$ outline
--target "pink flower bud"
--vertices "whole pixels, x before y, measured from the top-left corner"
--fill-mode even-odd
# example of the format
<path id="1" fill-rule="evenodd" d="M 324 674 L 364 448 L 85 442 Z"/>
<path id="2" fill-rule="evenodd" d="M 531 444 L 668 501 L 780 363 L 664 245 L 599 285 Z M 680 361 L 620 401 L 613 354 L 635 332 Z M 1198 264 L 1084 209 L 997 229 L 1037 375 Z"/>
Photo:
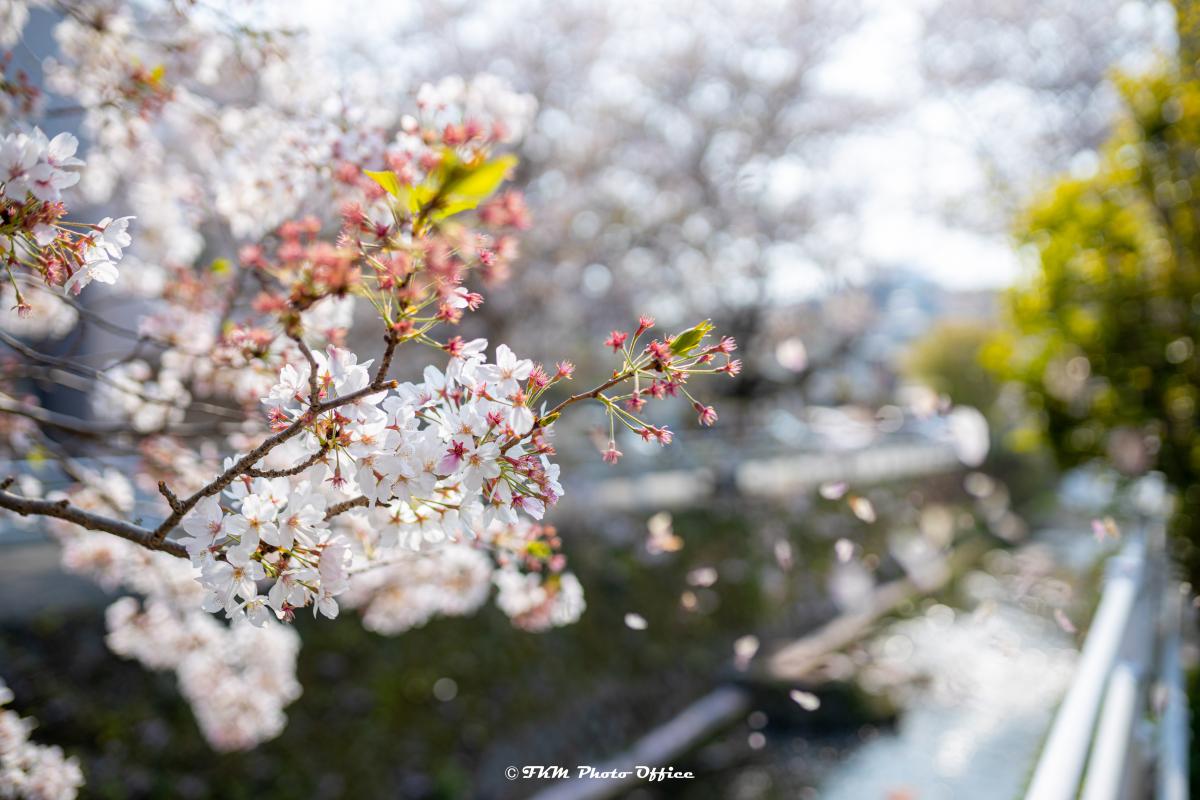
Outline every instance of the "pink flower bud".
<path id="1" fill-rule="evenodd" d="M 603 344 L 613 349 L 614 352 L 621 349 L 628 338 L 628 333 L 613 330 Z"/>

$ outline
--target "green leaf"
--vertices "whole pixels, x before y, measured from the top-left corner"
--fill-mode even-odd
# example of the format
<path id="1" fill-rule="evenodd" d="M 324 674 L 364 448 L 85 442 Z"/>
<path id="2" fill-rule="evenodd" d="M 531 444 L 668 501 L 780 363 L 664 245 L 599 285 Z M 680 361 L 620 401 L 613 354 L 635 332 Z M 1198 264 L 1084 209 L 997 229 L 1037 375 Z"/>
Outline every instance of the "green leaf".
<path id="1" fill-rule="evenodd" d="M 474 209 L 479 205 L 480 200 L 476 199 L 464 199 L 451 201 L 441 203 L 436 211 L 430 214 L 431 218 L 436 221 L 442 220 L 455 214 Z"/>
<path id="2" fill-rule="evenodd" d="M 528 543 L 526 546 L 526 551 L 529 555 L 539 559 L 548 559 L 553 553 L 552 549 L 549 544 L 543 541 L 537 540 Z"/>
<path id="3" fill-rule="evenodd" d="M 31 449 L 26 452 L 25 459 L 27 464 L 35 470 L 40 470 L 47 462 L 47 452 L 40 445 L 34 445 Z"/>
<path id="4" fill-rule="evenodd" d="M 381 171 L 374 171 L 364 170 L 364 174 L 372 179 L 391 196 L 401 198 L 401 187 L 395 173 L 389 170 Z"/>
<path id="5" fill-rule="evenodd" d="M 678 356 L 686 356 L 699 345 L 702 340 L 714 328 L 708 319 L 694 327 L 681 333 L 672 340 L 670 346 L 671 352 Z"/>
<path id="6" fill-rule="evenodd" d="M 213 273 L 219 275 L 223 275 L 230 272 L 232 265 L 229 259 L 223 258 L 217 258 L 212 261 L 210 268 Z"/>
<path id="7" fill-rule="evenodd" d="M 410 214 L 417 214 L 424 205 L 431 201 L 436 191 L 431 187 L 423 185 L 416 186 L 402 185 L 397 196 L 403 208 Z"/>
<path id="8" fill-rule="evenodd" d="M 463 167 L 455 171 L 443 187 L 443 191 L 454 202 L 473 200 L 480 202 L 496 191 L 518 162 L 515 155 L 505 155 L 473 167 Z"/>

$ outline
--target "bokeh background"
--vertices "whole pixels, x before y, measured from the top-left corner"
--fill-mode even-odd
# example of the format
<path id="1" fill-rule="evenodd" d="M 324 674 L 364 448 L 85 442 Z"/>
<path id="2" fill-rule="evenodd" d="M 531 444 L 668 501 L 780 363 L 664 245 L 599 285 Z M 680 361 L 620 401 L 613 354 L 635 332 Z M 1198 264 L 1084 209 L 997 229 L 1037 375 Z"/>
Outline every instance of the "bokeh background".
<path id="1" fill-rule="evenodd" d="M 46 739 L 81 757 L 93 797 L 526 797 L 540 786 L 503 779 L 507 764 L 593 764 L 623 749 L 720 684 L 742 685 L 753 696 L 746 711 L 674 762 L 702 779 L 631 790 L 631 798 L 1015 797 L 1062 692 L 1095 594 L 1097 545 L 1086 520 L 1108 512 L 1122 479 L 1090 461 L 1107 453 L 1107 427 L 1062 459 L 1033 383 L 1059 386 L 1068 407 L 1092 374 L 1070 355 L 1023 372 L 1005 367 L 1022 331 L 1059 312 L 1028 300 L 1059 291 L 1036 281 L 1053 228 L 1091 212 L 1053 207 L 1055 182 L 1106 177 L 1125 109 L 1120 78 L 1155 71 L 1181 51 L 1172 4 L 1129 0 L 557 0 L 334 4 L 314 1 L 279 4 L 273 13 L 322 45 L 321 68 L 348 82 L 386 79 L 413 87 L 454 74 L 493 73 L 529 95 L 538 110 L 517 148 L 533 220 L 509 284 L 494 290 L 468 330 L 540 359 L 572 358 L 585 375 L 608 371 L 602 338 L 646 312 L 670 329 L 707 317 L 741 343 L 742 377 L 714 385 L 720 425 L 701 432 L 686 404 L 665 410 L 678 441 L 666 451 L 624 440 L 618 469 L 599 463 L 592 430 L 603 420 L 580 414 L 557 434 L 568 492 L 554 519 L 589 603 L 579 624 L 544 634 L 521 633 L 493 608 L 467 619 L 441 619 L 392 639 L 367 632 L 352 619 L 300 623 L 302 698 L 290 708 L 287 732 L 249 754 L 214 754 L 203 741 L 171 678 L 116 659 L 104 647 L 101 591 L 57 574 L 53 551 L 28 534 L 0 533 L 0 671 Z M 874 588 L 935 565 L 953 571 L 950 582 L 914 596 L 802 683 L 821 700 L 813 711 L 738 667 L 757 649 L 767 653 L 858 607 Z M 1164 292 L 1189 312 L 1158 347 L 1172 365 L 1194 363 L 1195 286 L 1181 280 Z M 25 36 L 53 52 L 54 10 L 37 9 Z M 1114 343 L 1098 339 L 1088 353 L 1098 375 Z M 1136 446 L 1129 475 L 1160 466 Z"/>

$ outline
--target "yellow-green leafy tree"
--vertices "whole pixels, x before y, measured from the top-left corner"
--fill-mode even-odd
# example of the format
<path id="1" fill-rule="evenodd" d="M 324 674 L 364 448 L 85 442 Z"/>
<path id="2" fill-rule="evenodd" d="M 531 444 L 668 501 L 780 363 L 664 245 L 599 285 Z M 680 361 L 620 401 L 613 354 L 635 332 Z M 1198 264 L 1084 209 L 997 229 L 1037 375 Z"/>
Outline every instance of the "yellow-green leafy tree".
<path id="1" fill-rule="evenodd" d="M 995 341 L 984 353 L 990 365 L 1025 384 L 1035 418 L 1061 463 L 1068 466 L 1103 457 L 1128 474 L 1161 469 L 1181 500 L 1172 524 L 1178 555 L 1200 576 L 1200 440 L 1197 436 L 1197 405 L 1200 400 L 1200 362 L 1195 351 L 1200 337 L 1200 35 L 1200 14 L 1191 0 L 1178 0 L 1180 44 L 1178 54 L 1147 75 L 1117 78 L 1125 107 L 1091 177 L 1063 179 L 1034 201 L 1019 223 L 1022 252 L 1032 266 L 1028 280 L 1010 294 L 1011 332 Z"/>

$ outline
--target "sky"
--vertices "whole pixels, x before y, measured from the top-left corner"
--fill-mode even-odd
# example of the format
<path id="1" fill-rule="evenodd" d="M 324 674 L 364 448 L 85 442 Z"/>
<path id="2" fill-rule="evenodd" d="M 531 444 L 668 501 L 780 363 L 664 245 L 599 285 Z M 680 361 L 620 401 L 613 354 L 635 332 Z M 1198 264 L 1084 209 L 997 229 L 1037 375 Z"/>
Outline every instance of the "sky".
<path id="1" fill-rule="evenodd" d="M 862 28 L 848 38 L 820 78 L 830 91 L 907 105 L 909 111 L 872 136 L 848 139 L 840 169 L 862 171 L 866 210 L 862 220 L 862 246 L 869 261 L 913 269 L 949 288 L 960 289 L 1001 288 L 1020 280 L 1024 268 L 1007 230 L 1007 211 L 996 208 L 997 233 L 987 234 L 952 224 L 938 210 L 937 203 L 990 191 L 989 178 L 978 152 L 989 132 L 979 130 L 980 121 L 923 85 L 916 59 L 921 45 L 922 11 L 937 5 L 937 0 L 869 0 Z M 1130 51 L 1116 67 L 1135 72 L 1145 69 L 1153 57 L 1150 47 L 1164 47 L 1173 34 L 1169 8 L 1165 3 L 1128 2 L 1122 6 L 1112 23 L 1124 30 L 1148 30 L 1148 49 Z M 1028 97 L 1011 87 L 998 87 L 993 96 L 1012 126 L 1013 140 L 1029 136 L 1038 116 Z M 1095 162 L 1089 151 L 1072 163 Z M 1036 182 L 1043 185 L 1055 176 L 1047 173 Z"/>
<path id="2" fill-rule="evenodd" d="M 875 0 L 860 30 L 849 38 L 820 77 L 830 91 L 905 104 L 912 109 L 874 135 L 850 138 L 843 151 L 844 171 L 861 171 L 865 203 L 860 244 L 868 261 L 912 269 L 948 287 L 963 289 L 1003 287 L 1012 283 L 1020 269 L 1012 245 L 1006 236 L 986 236 L 949 225 L 928 206 L 931 194 L 986 189 L 986 181 L 976 160 L 957 142 L 943 132 L 956 128 L 954 114 L 926 96 L 916 61 L 922 30 L 920 10 L 930 2 Z"/>

